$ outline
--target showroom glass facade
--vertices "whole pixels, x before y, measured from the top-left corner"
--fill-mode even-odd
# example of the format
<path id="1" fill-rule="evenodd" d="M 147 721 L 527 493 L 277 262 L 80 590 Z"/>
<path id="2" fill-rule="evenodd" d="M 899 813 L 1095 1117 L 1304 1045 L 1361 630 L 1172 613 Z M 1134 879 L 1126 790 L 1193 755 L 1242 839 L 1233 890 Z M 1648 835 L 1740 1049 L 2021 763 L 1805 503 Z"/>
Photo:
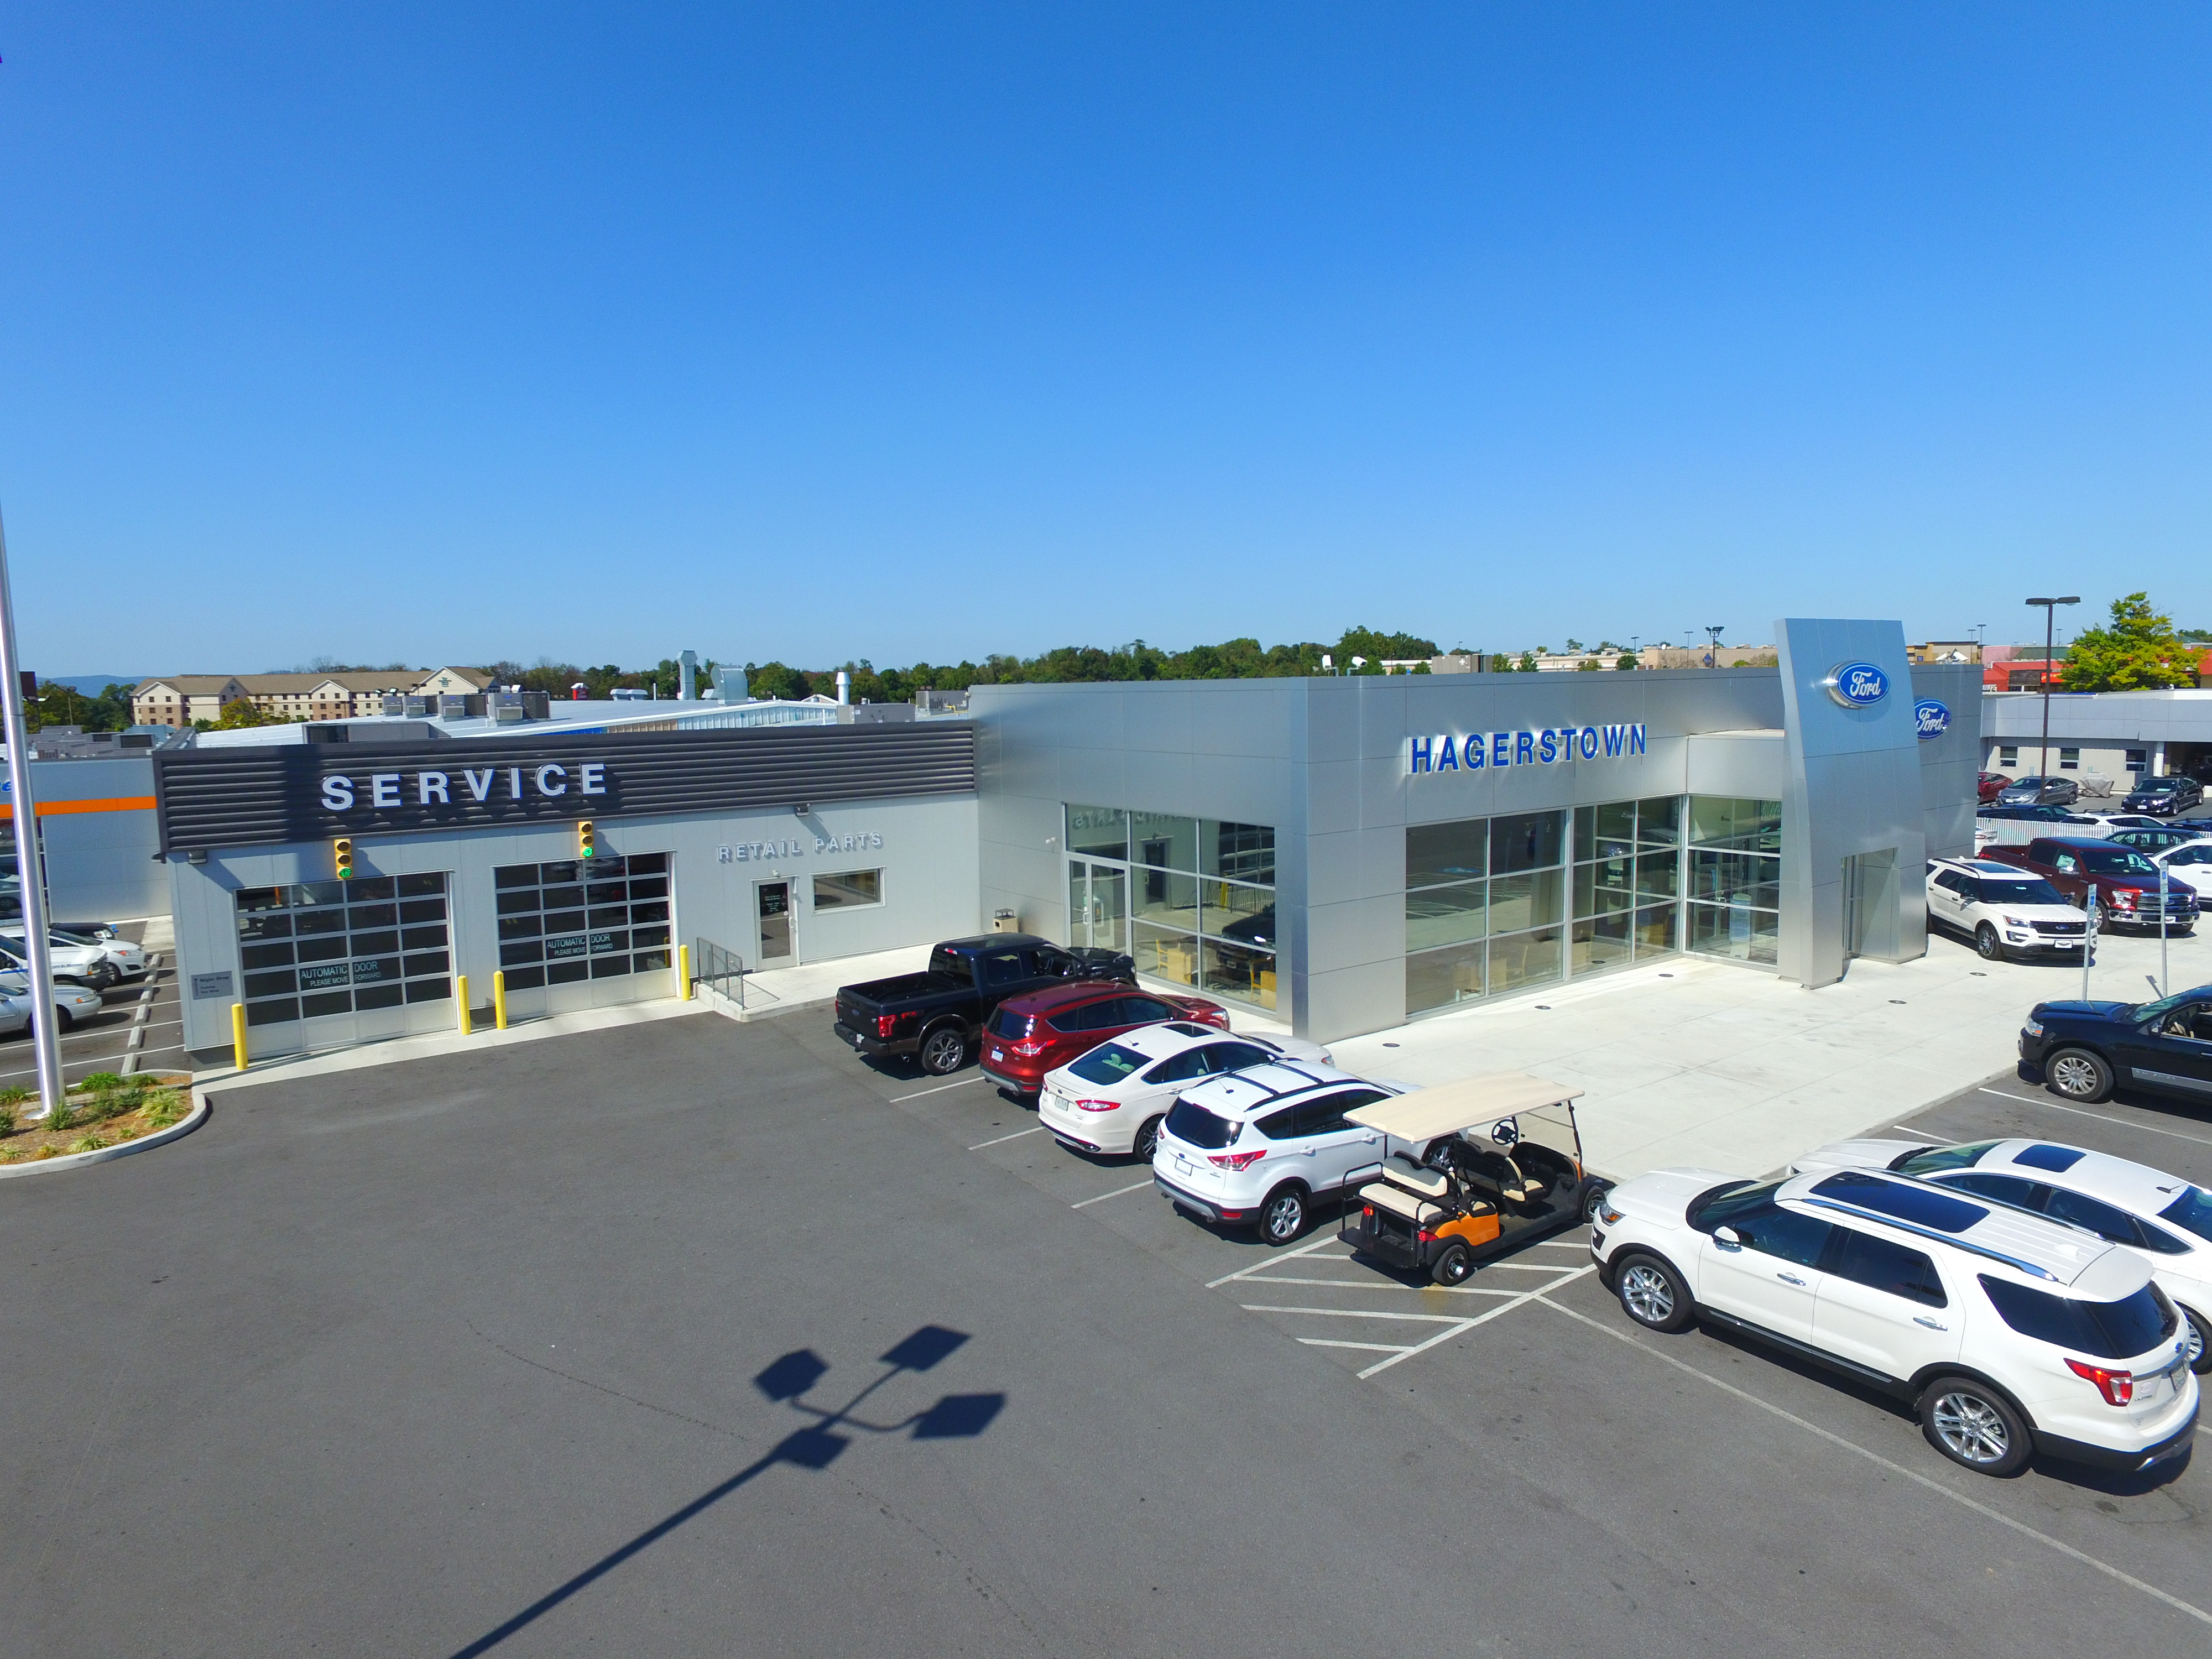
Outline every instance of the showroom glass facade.
<path id="1" fill-rule="evenodd" d="M 1720 797 L 1691 797 L 1689 802 L 1689 843 L 1686 876 L 1687 950 L 1773 967 L 1778 959 L 1782 823 L 1780 801 Z"/>
<path id="2" fill-rule="evenodd" d="M 1678 949 L 1682 800 L 1667 798 L 1414 826 L 1406 831 L 1406 1001 L 1408 1014 L 1537 987 Z"/>
<path id="3" fill-rule="evenodd" d="M 1065 805 L 1071 944 L 1125 950 L 1144 975 L 1272 1011 L 1278 1006 L 1275 831 L 1272 826 L 1085 805 Z"/>

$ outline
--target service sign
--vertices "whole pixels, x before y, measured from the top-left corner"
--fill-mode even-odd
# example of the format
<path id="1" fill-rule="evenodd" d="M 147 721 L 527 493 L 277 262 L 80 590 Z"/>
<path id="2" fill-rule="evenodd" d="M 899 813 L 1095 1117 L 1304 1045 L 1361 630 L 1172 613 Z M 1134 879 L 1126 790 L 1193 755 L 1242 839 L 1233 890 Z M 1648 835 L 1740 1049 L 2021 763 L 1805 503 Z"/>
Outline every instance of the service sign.
<path id="1" fill-rule="evenodd" d="M 1891 685 L 1887 673 L 1877 665 L 1868 662 L 1850 662 L 1838 665 L 1821 684 L 1834 702 L 1847 708 L 1870 708 L 1886 698 Z"/>
<path id="2" fill-rule="evenodd" d="M 607 794 L 605 763 L 583 762 L 572 768 L 559 763 L 532 763 L 517 765 L 329 774 L 321 778 L 320 803 L 325 811 L 338 815 L 366 810 L 457 805 L 469 803 L 553 801 L 574 794 L 581 805 L 584 798 Z"/>
<path id="3" fill-rule="evenodd" d="M 1408 739 L 1407 769 L 1409 775 L 1498 769 L 1517 766 L 1616 760 L 1645 754 L 1647 726 L 1637 723 L 1413 737 Z"/>
<path id="4" fill-rule="evenodd" d="M 1951 722 L 1951 714 L 1947 705 L 1938 700 L 1926 699 L 1916 702 L 1914 711 L 1917 735 L 1921 741 L 1929 741 L 1941 737 L 1947 732 Z"/>

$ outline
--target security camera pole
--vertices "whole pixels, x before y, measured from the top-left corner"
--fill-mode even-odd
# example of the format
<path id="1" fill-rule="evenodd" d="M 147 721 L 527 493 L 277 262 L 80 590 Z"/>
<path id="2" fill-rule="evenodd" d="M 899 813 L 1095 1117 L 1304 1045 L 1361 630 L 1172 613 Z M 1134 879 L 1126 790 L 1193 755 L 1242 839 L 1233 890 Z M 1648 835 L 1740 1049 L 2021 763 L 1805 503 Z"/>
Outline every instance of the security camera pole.
<path id="1" fill-rule="evenodd" d="M 0 524 L 0 714 L 3 719 L 25 941 L 34 1054 L 43 1115 L 52 1113 L 64 1100 L 42 860 L 31 787 L 30 757 L 3 526 Z"/>
<path id="2" fill-rule="evenodd" d="M 2051 685 L 2055 641 L 2055 607 L 2075 605 L 2080 602 L 2078 595 L 2056 598 L 2031 598 L 2025 602 L 2029 605 L 2044 607 L 2046 611 L 2046 650 L 2042 673 L 2042 738 L 2038 778 L 2049 779 L 2048 750 Z"/>

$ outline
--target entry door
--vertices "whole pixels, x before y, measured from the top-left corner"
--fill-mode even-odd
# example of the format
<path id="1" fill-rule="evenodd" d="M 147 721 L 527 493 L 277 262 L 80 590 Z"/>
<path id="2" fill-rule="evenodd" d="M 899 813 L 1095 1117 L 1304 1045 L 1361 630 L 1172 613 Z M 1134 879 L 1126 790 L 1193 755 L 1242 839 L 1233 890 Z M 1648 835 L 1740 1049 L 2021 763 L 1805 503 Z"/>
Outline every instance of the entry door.
<path id="1" fill-rule="evenodd" d="M 1070 891 L 1070 945 L 1076 947 L 1094 946 L 1121 951 L 1127 951 L 1128 872 L 1122 867 L 1073 859 L 1069 866 Z"/>
<path id="2" fill-rule="evenodd" d="M 756 884 L 757 921 L 757 965 L 763 968 L 789 965 L 794 957 L 790 882 Z"/>

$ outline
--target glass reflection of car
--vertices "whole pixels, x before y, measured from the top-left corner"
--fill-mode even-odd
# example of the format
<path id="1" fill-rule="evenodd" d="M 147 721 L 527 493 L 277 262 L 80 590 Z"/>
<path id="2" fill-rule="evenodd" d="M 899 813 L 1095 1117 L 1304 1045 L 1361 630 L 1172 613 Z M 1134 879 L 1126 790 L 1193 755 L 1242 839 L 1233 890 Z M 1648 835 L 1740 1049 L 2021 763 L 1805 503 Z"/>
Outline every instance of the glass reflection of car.
<path id="1" fill-rule="evenodd" d="M 1834 1143 L 1808 1154 L 1791 1167 L 1796 1174 L 1851 1168 L 1880 1169 L 1914 1176 L 2084 1229 L 2140 1256 L 2187 1320 L 2191 1368 L 2201 1376 L 2212 1371 L 2212 1196 L 2180 1177 L 2117 1157 L 2060 1144 L 2012 1138 L 1955 1145 L 1871 1139 Z"/>
<path id="2" fill-rule="evenodd" d="M 1149 1164 L 1156 1147 L 1158 1126 L 1179 1093 L 1199 1080 L 1286 1059 L 1326 1065 L 1332 1056 L 1322 1045 L 1285 1036 L 1231 1035 L 1218 1029 L 1181 1019 L 1133 1030 L 1047 1073 L 1038 1103 L 1040 1121 L 1063 1146 L 1094 1154 L 1128 1154 Z"/>
<path id="3" fill-rule="evenodd" d="M 2031 775 L 2016 780 L 2001 789 L 1996 799 L 2000 805 L 2070 805 L 2078 798 L 2079 787 L 2075 780 L 2054 776 Z"/>
<path id="4" fill-rule="evenodd" d="M 1024 994 L 1001 1002 L 984 1025 L 981 1064 L 983 1073 L 1003 1087 L 1026 1097 L 1039 1094 L 1046 1074 L 1133 1028 L 1172 1019 L 1197 1022 L 1226 1030 L 1228 1012 L 1211 1000 L 1184 994 L 1155 994 L 1109 981 L 1063 985 Z"/>

